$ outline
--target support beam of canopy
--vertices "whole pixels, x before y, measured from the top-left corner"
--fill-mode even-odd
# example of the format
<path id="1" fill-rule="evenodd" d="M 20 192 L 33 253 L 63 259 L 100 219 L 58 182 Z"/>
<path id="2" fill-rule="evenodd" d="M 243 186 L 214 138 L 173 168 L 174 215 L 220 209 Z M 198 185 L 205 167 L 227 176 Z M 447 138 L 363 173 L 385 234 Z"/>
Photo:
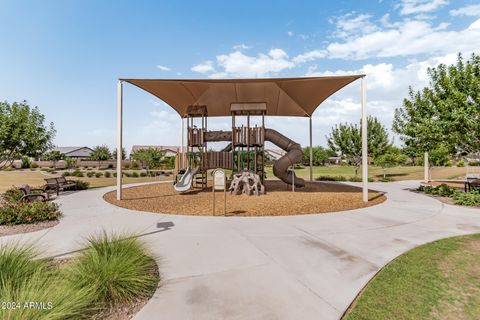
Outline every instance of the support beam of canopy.
<path id="1" fill-rule="evenodd" d="M 123 145 L 122 147 L 123 123 L 123 85 L 122 80 L 119 80 L 117 87 L 117 166 L 116 170 L 117 174 L 117 184 L 116 197 L 118 201 L 122 199 L 122 152 Z"/>
<path id="2" fill-rule="evenodd" d="M 313 158 L 312 139 L 312 118 L 310 115 L 309 120 L 309 147 L 310 145 L 309 153 L 310 179 L 310 181 L 313 181 Z"/>
<path id="3" fill-rule="evenodd" d="M 366 95 L 366 78 L 362 76 L 361 83 L 361 126 L 362 148 L 362 196 L 364 202 L 368 202 L 368 142 L 367 144 L 368 139 L 367 135 L 368 130 L 367 125 L 367 119 L 366 102 L 367 104 Z"/>

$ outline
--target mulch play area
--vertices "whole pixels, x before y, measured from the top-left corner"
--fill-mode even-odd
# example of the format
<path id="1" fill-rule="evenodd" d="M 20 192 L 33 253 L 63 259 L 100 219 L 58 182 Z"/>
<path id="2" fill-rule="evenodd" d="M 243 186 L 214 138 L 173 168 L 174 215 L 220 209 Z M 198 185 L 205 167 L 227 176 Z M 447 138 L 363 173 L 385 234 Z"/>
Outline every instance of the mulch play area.
<path id="1" fill-rule="evenodd" d="M 261 196 L 231 195 L 227 192 L 227 216 L 273 216 L 307 214 L 322 213 L 347 210 L 372 206 L 381 203 L 387 199 L 382 193 L 370 190 L 368 204 L 363 203 L 361 188 L 351 186 L 338 183 L 322 182 L 308 182 L 304 188 L 296 188 L 295 192 L 291 192 L 291 187 L 280 181 L 271 180 L 265 183 L 267 194 Z M 177 193 L 174 189 L 172 184 L 166 183 L 159 183 L 123 189 L 123 200 L 117 202 L 115 190 L 104 195 L 106 201 L 115 205 L 129 209 L 170 214 L 193 215 L 212 216 L 212 191 L 210 187 L 204 190 L 196 189 L 183 193 Z M 216 192 L 216 215 L 223 215 L 223 192 Z"/>

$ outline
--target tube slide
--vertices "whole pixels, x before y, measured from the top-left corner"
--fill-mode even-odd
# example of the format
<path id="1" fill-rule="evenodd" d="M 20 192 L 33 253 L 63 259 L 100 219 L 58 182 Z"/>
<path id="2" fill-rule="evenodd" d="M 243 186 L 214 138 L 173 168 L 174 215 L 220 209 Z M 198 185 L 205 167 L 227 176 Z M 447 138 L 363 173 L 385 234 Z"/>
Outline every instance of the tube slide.
<path id="1" fill-rule="evenodd" d="M 293 165 L 302 161 L 303 155 L 303 151 L 300 145 L 275 130 L 266 128 L 265 131 L 265 140 L 269 141 L 287 152 L 286 154 L 276 161 L 273 165 L 273 171 L 274 175 L 284 182 L 288 184 L 292 184 L 292 176 L 293 172 L 289 171 L 288 172 L 288 168 Z M 296 177 L 296 174 L 294 177 L 294 183 L 296 187 L 304 187 L 305 183 L 304 179 Z"/>
<path id="2" fill-rule="evenodd" d="M 183 192 L 187 191 L 191 188 L 193 179 L 199 169 L 199 167 L 195 168 L 196 169 L 188 168 L 187 170 L 182 176 L 180 180 L 174 185 L 175 190 L 178 192 Z"/>
<path id="3" fill-rule="evenodd" d="M 289 167 L 297 163 L 301 163 L 303 156 L 303 151 L 300 145 L 275 130 L 271 129 L 265 128 L 265 140 L 269 141 L 287 152 L 287 153 L 274 163 L 273 170 L 274 175 L 287 184 L 292 184 L 292 172 L 288 171 Z M 231 131 L 209 131 L 205 133 L 205 141 L 231 141 L 232 137 Z M 305 180 L 294 176 L 294 183 L 296 187 L 301 187 L 305 186 Z M 223 151 L 231 151 L 231 144 L 229 144 Z"/>

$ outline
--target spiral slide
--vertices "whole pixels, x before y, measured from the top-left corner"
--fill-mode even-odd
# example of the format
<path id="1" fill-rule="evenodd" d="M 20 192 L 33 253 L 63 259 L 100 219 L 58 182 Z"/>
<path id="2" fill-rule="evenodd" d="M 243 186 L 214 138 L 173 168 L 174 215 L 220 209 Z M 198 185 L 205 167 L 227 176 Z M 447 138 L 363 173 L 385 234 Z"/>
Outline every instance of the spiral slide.
<path id="1" fill-rule="evenodd" d="M 289 167 L 301 162 L 303 157 L 303 151 L 300 145 L 292 140 L 283 135 L 276 130 L 265 128 L 265 140 L 270 142 L 274 144 L 278 147 L 288 152 L 273 164 L 273 171 L 274 175 L 284 182 L 288 184 L 292 184 L 292 174 L 295 175 L 293 178 L 294 184 L 297 187 L 304 187 L 305 183 L 304 179 L 296 177 L 296 175 L 291 171 L 288 170 Z"/>

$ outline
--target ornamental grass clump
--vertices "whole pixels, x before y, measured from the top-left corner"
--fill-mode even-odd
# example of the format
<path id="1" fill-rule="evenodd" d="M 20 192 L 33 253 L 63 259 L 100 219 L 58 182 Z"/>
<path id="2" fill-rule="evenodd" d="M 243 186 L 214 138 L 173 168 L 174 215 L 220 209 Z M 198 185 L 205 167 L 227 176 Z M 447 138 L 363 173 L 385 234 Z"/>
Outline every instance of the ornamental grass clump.
<path id="1" fill-rule="evenodd" d="M 110 307 L 116 304 L 134 302 L 141 298 L 146 298 L 151 296 L 158 284 L 157 268 L 154 260 L 149 256 L 144 243 L 135 237 L 124 237 L 116 235 L 109 235 L 105 233 L 89 238 L 87 248 L 80 255 L 73 265 L 70 271 L 70 278 L 74 286 L 78 288 L 90 288 L 95 295 L 94 299 L 101 308 Z"/>

